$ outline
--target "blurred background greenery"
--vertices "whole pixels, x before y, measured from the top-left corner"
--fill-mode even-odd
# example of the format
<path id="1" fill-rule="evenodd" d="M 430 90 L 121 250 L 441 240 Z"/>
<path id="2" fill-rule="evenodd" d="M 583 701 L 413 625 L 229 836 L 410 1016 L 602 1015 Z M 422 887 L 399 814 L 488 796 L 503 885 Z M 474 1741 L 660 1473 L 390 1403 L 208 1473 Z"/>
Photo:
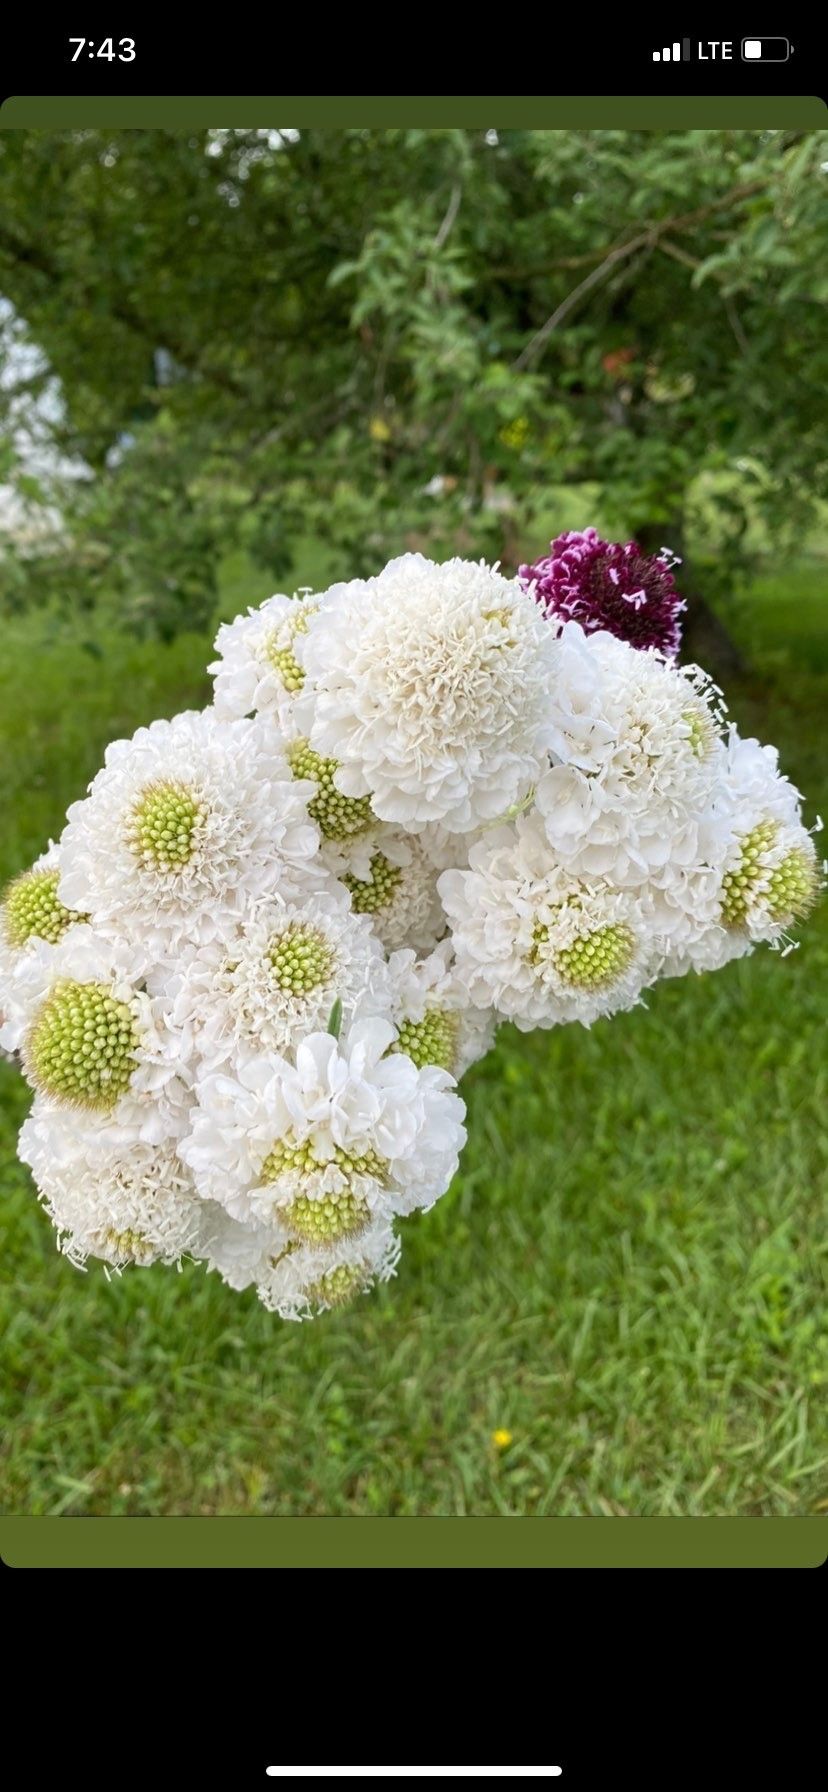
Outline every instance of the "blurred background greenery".
<path id="1" fill-rule="evenodd" d="M 739 725 L 776 742 L 813 815 L 826 797 L 820 738 L 828 692 L 825 187 L 828 133 L 276 132 L 6 134 L 0 141 L 0 317 L 4 354 L 0 391 L 0 771 L 3 793 L 0 878 L 30 863 L 97 768 L 108 739 L 210 697 L 204 669 L 217 620 L 277 589 L 370 570 L 406 546 L 500 557 L 509 571 L 562 528 L 586 525 L 681 552 L 691 607 L 688 648 L 725 676 Z M 466 1079 L 471 1138 L 454 1189 L 430 1216 L 406 1223 L 399 1279 L 349 1312 L 290 1328 L 196 1269 L 81 1275 L 59 1256 L 14 1147 L 29 1098 L 12 1063 L 0 1063 L 0 1197 L 3 1232 L 1 1508 L 30 1513 L 803 1513 L 828 1510 L 824 1027 L 825 913 L 818 913 L 790 958 L 762 953 L 711 978 L 661 984 L 635 1014 L 528 1038 L 504 1028 L 496 1051 Z"/>

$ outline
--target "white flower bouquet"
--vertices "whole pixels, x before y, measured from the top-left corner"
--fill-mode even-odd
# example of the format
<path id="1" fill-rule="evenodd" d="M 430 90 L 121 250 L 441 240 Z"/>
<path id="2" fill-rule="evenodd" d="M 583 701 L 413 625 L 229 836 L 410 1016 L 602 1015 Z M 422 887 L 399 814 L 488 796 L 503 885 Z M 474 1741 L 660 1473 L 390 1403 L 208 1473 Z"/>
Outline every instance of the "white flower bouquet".
<path id="1" fill-rule="evenodd" d="M 394 1274 L 399 1256 L 397 1222 L 434 1204 L 450 1185 L 466 1135 L 458 1078 L 490 1048 L 499 1021 L 541 1029 L 629 1010 L 658 978 L 717 968 L 762 941 L 784 945 L 821 883 L 816 852 L 776 753 L 728 727 L 720 694 L 699 668 L 676 666 L 678 609 L 668 560 L 645 561 L 586 532 L 513 580 L 485 564 L 400 557 L 375 577 L 270 600 L 218 632 L 213 705 L 157 722 L 112 745 L 85 798 L 71 806 L 62 839 L 6 890 L 0 918 L 0 1045 L 17 1052 L 36 1096 L 18 1145 L 65 1252 L 78 1265 L 95 1256 L 114 1268 L 196 1259 L 285 1318 L 309 1317 Z M 665 640 L 647 640 L 649 614 Z"/>

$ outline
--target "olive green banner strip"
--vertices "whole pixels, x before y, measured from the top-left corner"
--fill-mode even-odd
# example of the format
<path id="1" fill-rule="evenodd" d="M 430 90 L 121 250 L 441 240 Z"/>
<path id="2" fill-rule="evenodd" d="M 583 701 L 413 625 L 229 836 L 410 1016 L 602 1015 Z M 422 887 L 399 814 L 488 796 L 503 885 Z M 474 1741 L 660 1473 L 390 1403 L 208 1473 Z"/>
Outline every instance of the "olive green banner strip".
<path id="1" fill-rule="evenodd" d="M 703 128 L 789 129 L 825 126 L 828 107 L 818 96 L 735 96 L 709 95 L 695 96 L 319 96 L 116 96 L 8 97 L 0 108 L 0 128 L 153 128 L 176 129 L 232 128 L 407 127 L 487 129 L 494 128 L 634 128 L 660 130 Z"/>
<path id="2" fill-rule="evenodd" d="M 0 1556 L 7 1567 L 513 1567 L 820 1567 L 828 1558 L 828 1519 L 657 1519 L 315 1518 L 17 1518 L 0 1519 Z"/>

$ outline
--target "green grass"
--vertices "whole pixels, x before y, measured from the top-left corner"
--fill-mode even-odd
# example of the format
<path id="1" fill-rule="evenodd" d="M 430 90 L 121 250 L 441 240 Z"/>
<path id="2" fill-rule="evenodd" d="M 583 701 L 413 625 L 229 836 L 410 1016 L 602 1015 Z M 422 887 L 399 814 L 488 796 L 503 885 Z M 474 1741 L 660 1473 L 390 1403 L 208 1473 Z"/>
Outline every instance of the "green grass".
<path id="1" fill-rule="evenodd" d="M 796 568 L 795 592 L 791 588 L 790 572 L 784 567 L 764 573 L 753 582 L 749 594 L 734 605 L 733 625 L 762 667 L 778 672 L 782 683 L 789 670 L 798 668 L 828 679 L 828 560 L 814 560 Z"/>
<path id="2" fill-rule="evenodd" d="M 523 1037 L 506 1030 L 496 1052 L 467 1079 L 470 1140 L 455 1187 L 432 1214 L 406 1223 L 399 1278 L 351 1310 L 302 1327 L 285 1326 L 197 1269 L 136 1271 L 108 1280 L 99 1265 L 81 1275 L 59 1256 L 14 1147 L 28 1098 L 14 1066 L 0 1062 L 0 1196 L 3 1205 L 1 1509 L 30 1514 L 799 1514 L 828 1509 L 825 1173 L 827 1073 L 822 1046 L 828 931 L 824 908 L 789 959 L 762 952 L 714 977 L 659 985 L 645 1010 L 594 1027 Z M 96 767 L 108 738 L 204 698 L 205 642 L 193 639 L 162 648 L 105 637 L 91 654 L 71 632 L 32 621 L 6 628 L 0 678 L 4 875 L 29 862 Z M 781 745 L 784 764 L 817 804 L 826 797 L 818 743 L 828 679 L 828 632 L 808 568 L 782 591 L 764 578 L 748 621 L 764 664 L 777 663 L 778 677 L 731 696 L 739 722 Z M 491 1432 L 511 1431 L 512 1445 L 498 1452 Z"/>

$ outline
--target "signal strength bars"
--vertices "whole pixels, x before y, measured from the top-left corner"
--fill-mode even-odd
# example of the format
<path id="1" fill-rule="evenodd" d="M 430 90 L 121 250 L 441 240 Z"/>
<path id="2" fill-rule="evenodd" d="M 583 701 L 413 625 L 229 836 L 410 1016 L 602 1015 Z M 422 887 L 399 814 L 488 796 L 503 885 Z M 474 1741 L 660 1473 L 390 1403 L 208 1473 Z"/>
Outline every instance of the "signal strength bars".
<path id="1" fill-rule="evenodd" d="M 689 60 L 691 55 L 690 40 L 685 38 L 661 49 L 652 51 L 652 58 L 654 62 L 666 62 L 684 60 Z"/>

